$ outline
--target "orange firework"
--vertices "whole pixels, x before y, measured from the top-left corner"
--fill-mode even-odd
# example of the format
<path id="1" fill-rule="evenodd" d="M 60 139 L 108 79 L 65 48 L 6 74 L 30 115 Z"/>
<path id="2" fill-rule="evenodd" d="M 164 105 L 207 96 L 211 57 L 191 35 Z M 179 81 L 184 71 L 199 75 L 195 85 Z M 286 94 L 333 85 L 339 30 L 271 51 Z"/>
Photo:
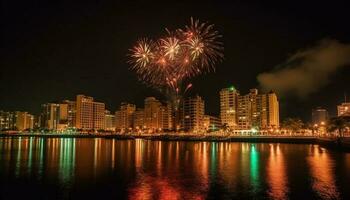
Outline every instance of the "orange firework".
<path id="1" fill-rule="evenodd" d="M 177 93 L 181 90 L 180 86 L 183 81 L 200 74 L 209 72 L 215 70 L 215 64 L 223 59 L 223 44 L 218 40 L 222 37 L 218 32 L 214 30 L 214 25 L 204 23 L 200 23 L 198 20 L 194 21 L 191 17 L 191 24 L 183 29 L 178 29 L 173 32 L 167 30 L 167 35 L 154 41 L 149 39 L 140 39 L 135 46 L 130 50 L 129 61 L 132 70 L 136 72 L 140 80 L 157 88 L 164 88 L 175 91 Z"/>

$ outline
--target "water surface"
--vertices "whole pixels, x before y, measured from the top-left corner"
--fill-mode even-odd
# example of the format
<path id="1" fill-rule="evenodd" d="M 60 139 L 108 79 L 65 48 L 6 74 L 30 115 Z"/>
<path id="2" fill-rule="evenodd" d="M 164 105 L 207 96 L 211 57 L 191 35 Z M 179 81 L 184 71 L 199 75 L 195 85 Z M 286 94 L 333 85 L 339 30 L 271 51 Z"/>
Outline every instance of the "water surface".
<path id="1" fill-rule="evenodd" d="M 17 138 L 0 138 L 0 199 L 17 199 L 25 197 L 25 199 L 244 199 L 350 199 L 350 154 L 325 149 L 317 145 L 299 144 L 238 143 L 222 142 L 192 142 L 133 140 L 117 140 L 113 139 L 21 137 Z"/>

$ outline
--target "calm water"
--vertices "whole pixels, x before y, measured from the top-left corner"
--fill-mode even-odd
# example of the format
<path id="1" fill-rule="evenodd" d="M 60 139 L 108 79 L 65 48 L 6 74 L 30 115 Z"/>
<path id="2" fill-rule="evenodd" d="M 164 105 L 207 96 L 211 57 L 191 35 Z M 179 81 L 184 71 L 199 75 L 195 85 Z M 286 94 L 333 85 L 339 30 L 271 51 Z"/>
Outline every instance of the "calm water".
<path id="1" fill-rule="evenodd" d="M 268 144 L 212 142 L 173 142 L 138 140 L 88 139 L 60 138 L 36 138 L 0 138 L 0 199 L 17 199 L 23 197 L 27 199 L 197 199 L 334 199 L 350 199 L 350 154 L 332 151 L 322 148 L 317 145 L 291 144 Z"/>

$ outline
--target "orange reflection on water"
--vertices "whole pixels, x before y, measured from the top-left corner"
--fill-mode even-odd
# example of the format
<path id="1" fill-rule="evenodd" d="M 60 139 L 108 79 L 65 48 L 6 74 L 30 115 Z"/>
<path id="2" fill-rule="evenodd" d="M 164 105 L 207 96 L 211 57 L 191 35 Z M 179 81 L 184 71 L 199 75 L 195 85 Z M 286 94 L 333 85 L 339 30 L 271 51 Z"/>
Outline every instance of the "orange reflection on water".
<path id="1" fill-rule="evenodd" d="M 329 153 L 326 152 L 326 150 L 317 146 L 313 146 L 311 149 L 311 154 L 308 158 L 308 162 L 310 167 L 312 179 L 312 187 L 314 191 L 318 194 L 320 198 L 325 199 L 340 199 L 338 191 L 335 182 L 335 180 L 333 168 L 334 164 L 332 159 L 330 158 Z"/>
<path id="2" fill-rule="evenodd" d="M 282 152 L 281 152 L 279 144 L 270 144 L 270 153 L 267 165 L 267 181 L 270 186 L 270 190 L 268 192 L 269 196 L 273 199 L 286 199 L 287 197 L 288 190 L 287 183 L 287 178 L 284 159 Z"/>
<path id="3" fill-rule="evenodd" d="M 208 176 L 209 160 L 208 156 L 210 143 L 197 143 L 190 146 L 183 145 L 179 145 L 179 143 L 172 143 L 157 141 L 150 142 L 143 140 L 136 140 L 135 145 L 135 163 L 136 181 L 128 190 L 128 199 L 158 199 L 169 200 L 176 199 L 205 199 L 206 193 L 202 193 L 208 189 Z M 195 172 L 189 177 L 183 177 L 186 178 L 193 178 L 193 184 L 190 184 L 190 188 L 182 183 L 187 180 L 182 180 L 178 175 L 181 170 L 190 171 Z M 180 155 L 186 155 L 187 159 L 183 160 Z M 151 170 L 152 166 L 155 166 L 156 172 Z M 186 165 L 194 168 L 192 169 L 186 169 Z"/>

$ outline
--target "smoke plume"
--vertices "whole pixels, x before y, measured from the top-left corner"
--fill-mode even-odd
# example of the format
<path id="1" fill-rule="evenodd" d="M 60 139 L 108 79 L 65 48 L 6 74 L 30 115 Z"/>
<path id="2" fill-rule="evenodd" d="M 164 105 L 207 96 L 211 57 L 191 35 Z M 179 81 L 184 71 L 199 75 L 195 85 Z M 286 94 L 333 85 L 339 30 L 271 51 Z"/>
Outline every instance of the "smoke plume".
<path id="1" fill-rule="evenodd" d="M 330 80 L 331 75 L 343 67 L 350 65 L 350 44 L 341 43 L 337 40 L 323 39 L 314 47 L 298 51 L 297 53 L 293 55 L 283 64 L 278 66 L 272 71 L 259 74 L 257 78 L 263 90 L 274 90 L 280 95 L 284 96 L 287 95 L 295 95 L 301 98 L 304 98 L 310 94 L 318 91 L 322 87 L 326 85 Z"/>

